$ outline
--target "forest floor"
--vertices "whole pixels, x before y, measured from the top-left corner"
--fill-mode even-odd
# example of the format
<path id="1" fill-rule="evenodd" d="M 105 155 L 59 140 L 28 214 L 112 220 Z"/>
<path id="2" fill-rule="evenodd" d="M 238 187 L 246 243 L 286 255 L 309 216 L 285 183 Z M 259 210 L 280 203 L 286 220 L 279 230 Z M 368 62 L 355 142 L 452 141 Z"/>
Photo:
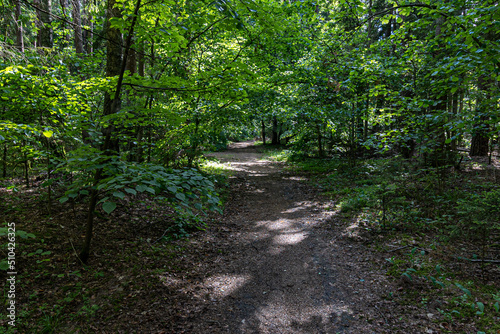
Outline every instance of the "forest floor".
<path id="1" fill-rule="evenodd" d="M 228 151 L 208 154 L 210 158 L 218 159 L 230 174 L 223 215 L 214 215 L 203 231 L 195 232 L 187 239 L 165 241 L 161 237 L 172 220 L 172 210 L 156 203 L 145 195 L 125 199 L 110 216 L 100 215 L 96 225 L 90 261 L 86 267 L 77 260 L 76 253 L 83 236 L 86 210 L 85 200 L 76 204 L 54 202 L 51 215 L 47 210 L 41 179 L 34 181 L 30 188 L 23 187 L 21 179 L 9 187 L 0 186 L 0 208 L 6 222 L 15 222 L 17 229 L 32 233 L 37 237 L 17 240 L 16 328 L 10 327 L 4 315 L 0 319 L 0 333 L 260 333 L 478 333 L 473 322 L 465 323 L 443 315 L 438 309 L 445 309 L 448 302 L 439 296 L 420 279 L 409 280 L 393 267 L 395 254 L 422 247 L 414 237 L 394 238 L 356 228 L 353 219 L 339 211 L 336 201 L 320 194 L 322 190 L 311 183 L 310 175 L 289 168 L 284 163 L 267 160 L 262 148 L 247 142 L 233 144 Z M 458 267 L 467 278 L 482 274 L 483 280 L 498 286 L 498 267 L 484 270 L 475 264 Z M 453 300 L 459 300 L 459 289 L 455 287 Z M 0 272 L 0 279 L 6 283 L 6 272 Z M 7 302 L 5 287 L 1 304 Z"/>

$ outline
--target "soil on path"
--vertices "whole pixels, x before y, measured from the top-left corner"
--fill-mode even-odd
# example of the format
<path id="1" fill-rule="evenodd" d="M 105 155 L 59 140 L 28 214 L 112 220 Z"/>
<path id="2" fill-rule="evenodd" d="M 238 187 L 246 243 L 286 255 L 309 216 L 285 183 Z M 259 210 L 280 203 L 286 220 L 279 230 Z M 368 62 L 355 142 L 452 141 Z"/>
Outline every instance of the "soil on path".
<path id="1" fill-rule="evenodd" d="M 398 288 L 386 279 L 383 270 L 374 269 L 376 262 L 367 248 L 362 244 L 345 238 L 345 226 L 337 216 L 335 210 L 335 203 L 318 195 L 316 190 L 305 182 L 305 178 L 287 173 L 279 163 L 261 160 L 263 155 L 250 142 L 233 144 L 226 152 L 211 154 L 232 168 L 236 173 L 231 179 L 231 195 L 214 241 L 220 254 L 210 265 L 210 276 L 204 279 L 203 289 L 210 289 L 206 296 L 210 301 L 196 317 L 190 319 L 186 332 L 195 333 L 420 333 L 427 332 L 422 320 L 405 318 L 395 312 L 396 304 L 381 297 Z"/>

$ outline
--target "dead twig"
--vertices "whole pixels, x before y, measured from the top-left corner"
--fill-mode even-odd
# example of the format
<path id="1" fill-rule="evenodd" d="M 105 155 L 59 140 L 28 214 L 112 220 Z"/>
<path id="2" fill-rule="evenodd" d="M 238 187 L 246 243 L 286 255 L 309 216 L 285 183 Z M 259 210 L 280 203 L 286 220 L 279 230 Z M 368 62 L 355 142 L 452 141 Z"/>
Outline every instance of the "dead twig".
<path id="1" fill-rule="evenodd" d="M 472 259 L 461 257 L 455 257 L 460 260 L 465 260 L 471 262 L 485 262 L 489 263 L 500 264 L 500 260 L 488 259 Z"/>
<path id="2" fill-rule="evenodd" d="M 86 266 L 84 262 L 82 261 L 77 252 L 73 244 L 71 239 L 69 239 L 71 245 L 76 256 L 83 266 Z"/>
<path id="3" fill-rule="evenodd" d="M 394 252 L 400 250 L 410 247 L 410 245 L 405 245 L 407 246 L 398 247 L 398 248 L 386 251 L 386 252 L 391 253 L 389 252 Z"/>

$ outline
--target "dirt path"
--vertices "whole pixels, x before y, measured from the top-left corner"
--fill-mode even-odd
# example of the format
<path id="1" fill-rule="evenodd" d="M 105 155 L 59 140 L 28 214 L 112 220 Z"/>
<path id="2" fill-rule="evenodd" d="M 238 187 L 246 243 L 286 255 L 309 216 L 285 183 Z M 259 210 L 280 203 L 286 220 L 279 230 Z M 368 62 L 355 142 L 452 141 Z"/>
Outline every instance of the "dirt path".
<path id="1" fill-rule="evenodd" d="M 404 320 L 408 326 L 408 319 L 396 319 L 389 310 L 392 302 L 381 299 L 381 295 L 393 289 L 382 271 L 374 270 L 370 253 L 362 244 L 351 242 L 342 237 L 342 229 L 338 227 L 334 210 L 334 203 L 317 195 L 314 189 L 300 177 L 288 175 L 279 163 L 259 160 L 263 157 L 251 143 L 238 143 L 225 152 L 212 154 L 237 172 L 232 181 L 232 197 L 227 204 L 217 245 L 221 254 L 213 263 L 211 275 L 205 279 L 204 286 L 210 288 L 211 304 L 207 306 L 188 332 L 201 333 L 387 333 L 419 333 L 421 330 L 409 331 L 400 327 Z"/>

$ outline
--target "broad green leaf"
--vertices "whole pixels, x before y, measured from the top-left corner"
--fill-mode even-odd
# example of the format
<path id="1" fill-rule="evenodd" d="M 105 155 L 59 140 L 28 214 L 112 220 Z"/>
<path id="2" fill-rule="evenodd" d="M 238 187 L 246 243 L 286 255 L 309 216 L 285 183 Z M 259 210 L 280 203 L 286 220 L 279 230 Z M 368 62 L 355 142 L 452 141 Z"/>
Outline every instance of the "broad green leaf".
<path id="1" fill-rule="evenodd" d="M 125 194 L 123 192 L 119 191 L 115 191 L 114 193 L 113 191 L 113 196 L 116 197 L 121 198 L 119 199 L 123 199 L 125 198 Z"/>
<path id="2" fill-rule="evenodd" d="M 106 201 L 108 202 L 103 203 L 102 207 L 105 212 L 109 214 L 116 209 L 116 203 L 110 201 Z"/>
<path id="3" fill-rule="evenodd" d="M 138 185 L 134 188 L 139 192 L 143 192 L 145 191 L 147 187 L 141 184 Z"/>
<path id="4" fill-rule="evenodd" d="M 467 296 L 471 297 L 471 293 L 470 290 L 469 290 L 461 285 L 462 284 L 456 283 L 454 284 L 463 291 Z"/>
<path id="5" fill-rule="evenodd" d="M 478 314 L 479 313 L 481 314 L 484 313 L 484 304 L 482 302 L 478 302 L 476 303 L 479 310 Z"/>
<path id="6" fill-rule="evenodd" d="M 124 191 L 130 194 L 135 195 L 137 194 L 136 190 L 135 190 L 131 188 L 127 188 L 123 189 L 126 190 Z"/>
<path id="7" fill-rule="evenodd" d="M 9 269 L 9 266 L 7 260 L 4 260 L 0 261 L 0 270 L 4 270 L 5 271 Z"/>

